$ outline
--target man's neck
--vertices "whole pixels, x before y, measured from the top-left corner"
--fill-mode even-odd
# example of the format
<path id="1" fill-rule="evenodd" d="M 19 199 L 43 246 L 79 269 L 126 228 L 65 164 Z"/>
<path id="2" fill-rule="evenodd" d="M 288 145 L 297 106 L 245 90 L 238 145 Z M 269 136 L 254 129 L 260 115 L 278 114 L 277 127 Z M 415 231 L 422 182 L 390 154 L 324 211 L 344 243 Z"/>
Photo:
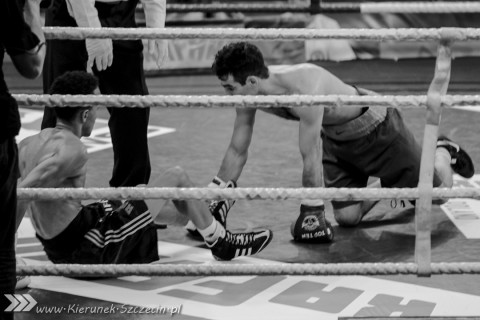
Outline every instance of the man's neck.
<path id="1" fill-rule="evenodd" d="M 274 73 L 270 73 L 269 77 L 266 79 L 262 79 L 259 91 L 259 94 L 264 95 L 285 95 L 290 94 L 290 90 L 282 85 L 278 78 Z"/>
<path id="2" fill-rule="evenodd" d="M 67 122 L 60 119 L 57 119 L 57 123 L 55 127 L 55 129 L 68 131 L 72 133 L 79 138 L 81 138 L 81 128 L 78 127 L 72 124 Z"/>

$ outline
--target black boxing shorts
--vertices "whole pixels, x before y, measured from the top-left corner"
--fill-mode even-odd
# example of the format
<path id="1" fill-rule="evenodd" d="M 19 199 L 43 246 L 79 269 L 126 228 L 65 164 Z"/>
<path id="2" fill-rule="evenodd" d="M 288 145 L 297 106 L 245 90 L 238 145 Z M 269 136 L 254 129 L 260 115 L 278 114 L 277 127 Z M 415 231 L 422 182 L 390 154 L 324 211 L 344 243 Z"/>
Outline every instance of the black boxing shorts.
<path id="1" fill-rule="evenodd" d="M 43 245 L 48 257 L 52 262 L 57 263 L 104 264 L 119 264 L 148 263 L 159 260 L 157 232 L 154 226 L 152 217 L 144 201 L 134 200 L 125 202 L 104 200 L 84 206 L 72 222 L 59 234 L 51 239 L 43 239 L 37 235 Z"/>

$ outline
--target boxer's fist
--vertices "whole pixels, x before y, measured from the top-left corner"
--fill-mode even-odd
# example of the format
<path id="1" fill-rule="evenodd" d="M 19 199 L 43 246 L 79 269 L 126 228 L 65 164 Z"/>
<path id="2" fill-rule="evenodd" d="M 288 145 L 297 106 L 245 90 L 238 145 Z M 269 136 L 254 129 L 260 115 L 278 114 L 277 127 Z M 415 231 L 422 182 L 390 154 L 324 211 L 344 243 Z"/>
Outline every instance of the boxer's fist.
<path id="1" fill-rule="evenodd" d="M 323 205 L 319 206 L 311 206 L 301 205 L 300 210 L 300 214 L 296 221 L 291 224 L 291 233 L 294 240 L 298 242 L 327 243 L 332 242 L 334 237 L 333 230 L 330 224 L 325 218 L 325 209 Z"/>

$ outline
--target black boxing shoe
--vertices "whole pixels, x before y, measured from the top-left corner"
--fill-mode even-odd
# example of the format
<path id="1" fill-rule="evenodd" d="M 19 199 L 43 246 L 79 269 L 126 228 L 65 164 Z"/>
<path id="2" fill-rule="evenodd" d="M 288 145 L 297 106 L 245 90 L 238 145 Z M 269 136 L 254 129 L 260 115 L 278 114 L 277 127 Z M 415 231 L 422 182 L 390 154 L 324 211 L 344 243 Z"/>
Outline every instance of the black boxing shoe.
<path id="1" fill-rule="evenodd" d="M 215 259 L 219 261 L 228 261 L 238 257 L 255 255 L 264 249 L 271 241 L 273 237 L 273 234 L 271 230 L 267 229 L 255 232 L 243 233 L 231 233 L 230 231 L 223 229 L 222 235 L 213 243 L 210 244 L 206 242 L 207 246 L 211 249 L 212 254 Z"/>
<path id="2" fill-rule="evenodd" d="M 465 150 L 445 136 L 439 136 L 437 140 L 437 148 L 442 147 L 446 149 L 449 153 L 451 157 L 451 166 L 454 172 L 465 178 L 470 178 L 474 175 L 475 171 L 473 163 L 471 158 Z"/>

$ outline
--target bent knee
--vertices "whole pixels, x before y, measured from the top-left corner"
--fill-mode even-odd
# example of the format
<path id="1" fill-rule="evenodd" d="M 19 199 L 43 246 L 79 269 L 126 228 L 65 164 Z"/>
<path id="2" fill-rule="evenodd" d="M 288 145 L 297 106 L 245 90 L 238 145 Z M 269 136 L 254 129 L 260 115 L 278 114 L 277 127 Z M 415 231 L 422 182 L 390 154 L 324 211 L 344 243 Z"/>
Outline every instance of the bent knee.
<path id="1" fill-rule="evenodd" d="M 362 217 L 361 210 L 361 206 L 358 204 L 354 204 L 340 208 L 334 208 L 334 216 L 339 226 L 346 227 L 353 227 L 357 226 L 360 222 Z"/>
<path id="2" fill-rule="evenodd" d="M 176 167 L 169 168 L 166 172 L 166 174 L 174 178 L 178 187 L 192 187 L 193 185 L 188 176 L 185 170 L 180 166 L 174 166 Z"/>
<path id="3" fill-rule="evenodd" d="M 168 174 L 176 177 L 180 177 L 186 174 L 184 169 L 180 166 L 175 166 L 166 170 L 166 174 Z"/>

